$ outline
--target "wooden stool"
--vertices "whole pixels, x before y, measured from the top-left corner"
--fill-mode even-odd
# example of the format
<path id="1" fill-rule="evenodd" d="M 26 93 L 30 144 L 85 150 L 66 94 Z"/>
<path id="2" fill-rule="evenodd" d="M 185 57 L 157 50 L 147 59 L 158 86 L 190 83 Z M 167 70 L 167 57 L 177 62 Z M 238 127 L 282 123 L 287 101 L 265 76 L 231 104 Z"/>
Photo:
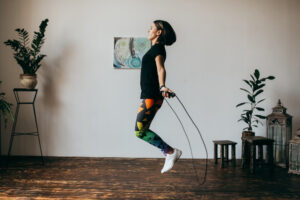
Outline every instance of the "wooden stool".
<path id="1" fill-rule="evenodd" d="M 215 164 L 219 163 L 218 162 L 218 145 L 221 145 L 220 151 L 221 157 L 221 168 L 224 168 L 224 163 L 227 162 L 227 165 L 229 161 L 232 161 L 234 167 L 236 164 L 236 160 L 235 145 L 238 143 L 228 140 L 215 140 L 214 143 L 214 156 Z M 229 160 L 228 153 L 228 146 L 231 145 L 231 160 Z M 225 152 L 224 151 L 224 146 L 225 148 Z M 224 156 L 224 152 L 225 154 Z"/>
<path id="2" fill-rule="evenodd" d="M 242 168 L 246 168 L 244 167 L 249 163 L 248 161 L 250 160 L 250 171 L 251 173 L 255 173 L 255 167 L 257 163 L 263 163 L 263 145 L 267 145 L 267 162 L 269 166 L 271 171 L 273 171 L 273 144 L 274 140 L 265 137 L 257 136 L 247 136 L 243 138 L 242 161 Z M 256 160 L 256 146 L 258 146 L 258 160 Z"/>

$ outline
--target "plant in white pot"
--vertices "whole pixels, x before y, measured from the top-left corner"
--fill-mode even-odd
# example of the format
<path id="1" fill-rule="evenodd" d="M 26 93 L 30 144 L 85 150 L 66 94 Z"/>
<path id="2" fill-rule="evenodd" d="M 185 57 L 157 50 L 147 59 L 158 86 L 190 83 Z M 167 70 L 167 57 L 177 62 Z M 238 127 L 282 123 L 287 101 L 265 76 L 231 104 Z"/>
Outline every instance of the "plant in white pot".
<path id="1" fill-rule="evenodd" d="M 250 80 L 243 80 L 250 88 L 250 90 L 245 89 L 243 88 L 239 88 L 244 91 L 245 91 L 247 96 L 248 102 L 243 102 L 236 105 L 236 107 L 238 107 L 244 105 L 248 105 L 248 109 L 244 109 L 242 114 L 241 115 L 241 119 L 238 120 L 238 122 L 241 121 L 245 122 L 248 125 L 242 130 L 247 130 L 242 132 L 242 139 L 246 136 L 254 136 L 255 134 L 253 131 L 253 127 L 258 127 L 259 122 L 262 126 L 263 125 L 260 121 L 260 119 L 266 119 L 266 116 L 264 116 L 260 114 L 254 114 L 255 111 L 264 111 L 264 108 L 256 106 L 260 103 L 266 99 L 257 100 L 257 96 L 265 91 L 262 89 L 265 85 L 265 83 L 264 83 L 267 79 L 272 80 L 276 78 L 273 76 L 269 76 L 264 78 L 260 78 L 260 73 L 258 69 L 255 69 L 253 76 L 252 74 Z"/>
<path id="2" fill-rule="evenodd" d="M 36 87 L 37 81 L 37 77 L 36 72 L 41 65 L 40 63 L 46 55 L 40 53 L 41 48 L 44 42 L 45 32 L 48 23 L 48 19 L 44 19 L 41 23 L 39 27 L 39 32 L 34 32 L 34 36 L 30 46 L 29 45 L 29 37 L 28 32 L 24 29 L 18 28 L 14 30 L 18 33 L 19 40 L 8 40 L 3 43 L 10 47 L 15 51 L 14 56 L 17 62 L 21 67 L 23 71 L 23 74 L 20 74 L 21 83 L 25 88 L 32 89 Z"/>

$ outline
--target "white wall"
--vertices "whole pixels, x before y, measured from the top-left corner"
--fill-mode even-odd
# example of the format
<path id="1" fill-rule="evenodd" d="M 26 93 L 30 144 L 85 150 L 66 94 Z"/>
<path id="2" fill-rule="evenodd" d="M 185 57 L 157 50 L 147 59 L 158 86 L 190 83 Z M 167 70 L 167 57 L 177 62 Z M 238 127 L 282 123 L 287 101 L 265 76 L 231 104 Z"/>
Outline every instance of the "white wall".
<path id="1" fill-rule="evenodd" d="M 0 78 L 3 82 L 2 88 L 7 94 L 7 100 L 16 104 L 12 90 L 16 87 L 21 87 L 18 76 L 23 72 L 12 56 L 13 51 L 2 43 L 8 39 L 16 38 L 15 28 L 26 28 L 31 36 L 43 19 L 48 18 L 49 22 L 46 32 L 46 40 L 41 52 L 47 54 L 38 73 L 38 93 L 36 105 L 39 128 L 44 155 L 53 156 L 138 157 L 163 157 L 159 149 L 135 137 L 134 129 L 137 111 L 140 103 L 140 70 L 113 70 L 113 37 L 120 36 L 147 37 L 147 31 L 153 20 L 160 19 L 168 21 L 175 29 L 178 39 L 174 45 L 166 48 L 168 56 L 165 65 L 167 72 L 166 85 L 175 91 L 198 126 L 204 137 L 209 153 L 209 157 L 213 158 L 213 145 L 212 140 L 227 139 L 238 142 L 236 157 L 240 158 L 241 146 L 241 133 L 246 124 L 238 121 L 242 109 L 236 109 L 235 105 L 245 100 L 247 96 L 238 88 L 246 86 L 241 79 L 248 79 L 255 68 L 259 68 L 263 76 L 274 75 L 277 79 L 268 82 L 262 97 L 267 99 L 260 105 L 267 110 L 263 114 L 269 114 L 280 98 L 288 113 L 293 115 L 293 134 L 300 126 L 300 111 L 299 107 L 300 97 L 299 83 L 300 67 L 300 1 L 296 0 L 188 0 L 154 0 L 150 1 L 130 0 L 63 0 L 32 1 L 0 0 L 0 23 L 1 27 L 0 38 Z M 184 158 L 191 158 L 187 141 L 179 123 L 165 101 L 152 123 L 150 128 L 155 131 L 172 146 L 182 149 Z M 174 99 L 167 99 L 182 118 L 192 142 L 194 157 L 205 158 L 205 152 L 199 136 L 178 102 Z M 26 136 L 15 137 L 12 155 L 39 155 L 37 138 Z M 18 131 L 34 130 L 32 109 L 24 107 L 20 112 Z M 2 152 L 7 153 L 12 122 L 2 134 Z M 265 135 L 265 125 L 255 129 L 256 135 Z"/>

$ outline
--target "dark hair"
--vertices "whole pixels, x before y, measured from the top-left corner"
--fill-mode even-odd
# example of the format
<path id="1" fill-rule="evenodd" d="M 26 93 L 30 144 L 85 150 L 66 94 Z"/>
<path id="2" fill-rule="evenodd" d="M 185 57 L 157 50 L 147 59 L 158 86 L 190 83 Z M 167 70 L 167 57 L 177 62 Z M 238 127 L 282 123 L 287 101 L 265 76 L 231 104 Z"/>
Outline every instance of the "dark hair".
<path id="1" fill-rule="evenodd" d="M 155 20 L 154 23 L 156 25 L 157 29 L 162 31 L 161 34 L 158 39 L 159 43 L 170 46 L 171 45 L 176 41 L 176 34 L 174 30 L 171 25 L 167 22 L 162 20 Z"/>

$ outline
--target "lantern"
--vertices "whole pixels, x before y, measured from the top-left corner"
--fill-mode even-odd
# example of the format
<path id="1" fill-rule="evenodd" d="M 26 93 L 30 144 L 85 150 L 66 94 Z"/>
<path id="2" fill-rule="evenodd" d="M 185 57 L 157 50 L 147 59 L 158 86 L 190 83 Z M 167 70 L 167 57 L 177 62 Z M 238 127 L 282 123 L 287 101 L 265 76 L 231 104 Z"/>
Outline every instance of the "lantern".
<path id="1" fill-rule="evenodd" d="M 288 173 L 292 173 L 300 175 L 300 129 L 298 129 L 296 137 L 292 140 L 290 140 L 289 147 L 289 169 Z"/>
<path id="2" fill-rule="evenodd" d="M 267 137 L 274 140 L 273 152 L 274 162 L 276 165 L 282 167 L 287 168 L 289 163 L 289 142 L 292 138 L 292 116 L 286 113 L 286 108 L 281 105 L 281 102 L 279 98 L 278 103 L 274 108 L 271 114 L 267 116 Z"/>

